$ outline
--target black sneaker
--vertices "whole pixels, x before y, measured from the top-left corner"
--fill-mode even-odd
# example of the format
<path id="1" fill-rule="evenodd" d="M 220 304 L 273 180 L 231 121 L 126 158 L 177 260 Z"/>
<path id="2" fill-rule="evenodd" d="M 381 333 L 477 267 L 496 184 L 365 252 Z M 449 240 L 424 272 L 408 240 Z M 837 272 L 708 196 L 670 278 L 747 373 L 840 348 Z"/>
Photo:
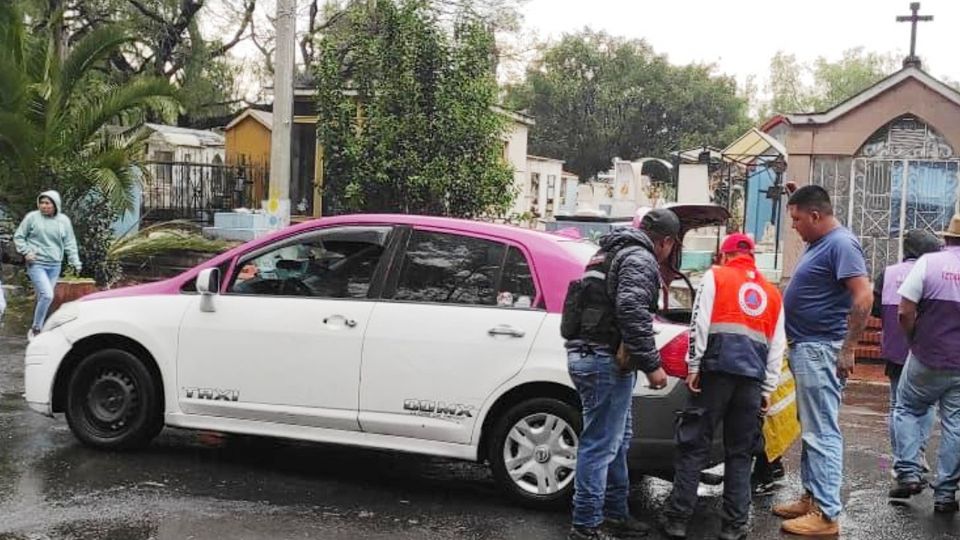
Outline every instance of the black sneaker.
<path id="1" fill-rule="evenodd" d="M 724 524 L 718 536 L 718 540 L 743 540 L 747 535 L 750 529 L 745 525 L 737 526 L 726 524 Z"/>
<path id="2" fill-rule="evenodd" d="M 568 540 L 617 540 L 617 538 L 609 535 L 601 530 L 600 528 L 591 528 L 572 526 L 567 537 Z"/>
<path id="3" fill-rule="evenodd" d="M 897 485 L 888 491 L 888 497 L 894 499 L 908 499 L 914 495 L 920 494 L 924 490 L 926 483 L 921 480 L 898 480 Z"/>
<path id="4" fill-rule="evenodd" d="M 607 532 L 617 537 L 626 538 L 631 538 L 642 537 L 648 535 L 650 531 L 650 527 L 646 524 L 638 520 L 631 516 L 624 519 L 607 518 L 601 527 Z"/>
<path id="5" fill-rule="evenodd" d="M 685 539 L 687 536 L 687 523 L 671 519 L 664 516 L 660 520 L 659 524 L 662 531 L 668 538 L 675 539 Z"/>
<path id="6" fill-rule="evenodd" d="M 778 486 L 774 480 L 767 480 L 765 481 L 757 481 L 752 483 L 752 495 L 756 497 L 768 496 L 774 494 Z"/>
<path id="7" fill-rule="evenodd" d="M 942 502 L 935 502 L 934 507 L 934 512 L 938 514 L 947 514 L 960 512 L 960 502 L 956 501 Z"/>
<path id="8" fill-rule="evenodd" d="M 785 477 L 785 468 L 782 461 L 782 458 L 778 458 L 778 459 L 770 463 L 769 468 L 769 475 L 772 481 L 776 481 L 781 480 Z"/>

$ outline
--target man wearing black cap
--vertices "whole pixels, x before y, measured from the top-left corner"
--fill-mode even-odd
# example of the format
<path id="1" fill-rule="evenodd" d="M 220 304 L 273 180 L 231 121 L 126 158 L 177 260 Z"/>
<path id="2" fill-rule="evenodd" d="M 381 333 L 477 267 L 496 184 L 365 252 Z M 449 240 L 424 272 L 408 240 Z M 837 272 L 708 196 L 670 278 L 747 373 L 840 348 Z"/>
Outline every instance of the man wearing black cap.
<path id="1" fill-rule="evenodd" d="M 600 239 L 601 249 L 588 265 L 582 284 L 592 280 L 599 293 L 582 296 L 583 317 L 577 320 L 573 331 L 567 332 L 568 370 L 582 402 L 583 424 L 577 458 L 572 530 L 569 539 L 608 539 L 608 532 L 618 536 L 644 536 L 649 528 L 630 516 L 627 503 L 629 485 L 627 456 L 632 435 L 631 404 L 637 369 L 645 373 L 651 388 L 658 389 L 666 386 L 666 377 L 655 341 L 653 318 L 661 288 L 660 264 L 666 261 L 674 247 L 680 230 L 679 219 L 671 210 L 654 209 L 645 214 L 637 228 L 625 227 L 609 232 Z M 622 341 L 625 352 L 625 360 L 619 364 L 614 354 Z"/>

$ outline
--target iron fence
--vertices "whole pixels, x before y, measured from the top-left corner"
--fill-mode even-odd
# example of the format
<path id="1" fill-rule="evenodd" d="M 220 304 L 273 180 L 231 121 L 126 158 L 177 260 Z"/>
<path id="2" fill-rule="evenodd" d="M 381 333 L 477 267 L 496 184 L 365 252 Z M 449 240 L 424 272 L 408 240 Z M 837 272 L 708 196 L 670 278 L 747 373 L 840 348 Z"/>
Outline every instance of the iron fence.
<path id="1" fill-rule="evenodd" d="M 180 219 L 185 219 L 204 224 L 212 224 L 214 213 L 243 207 L 252 208 L 259 206 L 268 182 L 268 168 L 261 164 L 242 163 L 238 164 L 152 161 L 146 164 L 141 203 L 141 220 L 147 223 Z"/>

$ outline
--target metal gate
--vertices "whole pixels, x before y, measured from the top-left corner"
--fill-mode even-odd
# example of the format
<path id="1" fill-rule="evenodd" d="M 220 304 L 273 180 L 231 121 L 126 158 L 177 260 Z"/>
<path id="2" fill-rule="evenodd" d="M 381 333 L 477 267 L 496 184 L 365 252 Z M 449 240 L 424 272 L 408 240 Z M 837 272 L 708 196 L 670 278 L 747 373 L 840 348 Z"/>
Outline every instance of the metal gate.
<path id="1" fill-rule="evenodd" d="M 874 275 L 886 266 L 902 259 L 902 234 L 916 228 L 938 233 L 944 229 L 957 209 L 960 171 L 960 157 L 942 136 L 920 119 L 911 115 L 905 115 L 892 121 L 872 135 L 853 158 L 840 156 L 816 156 L 811 169 L 811 182 L 824 187 L 830 193 L 838 218 L 860 238 L 870 273 Z"/>
<path id="2" fill-rule="evenodd" d="M 853 232 L 859 236 L 869 268 L 873 273 L 902 259 L 903 252 L 902 239 L 905 232 L 912 229 L 921 229 L 936 233 L 944 229 L 957 209 L 959 163 L 955 160 L 882 160 L 866 158 L 855 158 L 852 167 L 851 197 L 846 221 Z"/>
<path id="3" fill-rule="evenodd" d="M 145 223 L 178 219 L 185 219 L 207 224 L 213 223 L 213 214 L 218 211 L 227 211 L 241 207 L 256 207 L 260 200 L 257 196 L 257 187 L 267 185 L 268 170 L 265 166 L 248 164 L 228 165 L 221 163 L 169 162 L 153 161 L 145 164 L 146 176 L 144 180 L 141 214 Z"/>

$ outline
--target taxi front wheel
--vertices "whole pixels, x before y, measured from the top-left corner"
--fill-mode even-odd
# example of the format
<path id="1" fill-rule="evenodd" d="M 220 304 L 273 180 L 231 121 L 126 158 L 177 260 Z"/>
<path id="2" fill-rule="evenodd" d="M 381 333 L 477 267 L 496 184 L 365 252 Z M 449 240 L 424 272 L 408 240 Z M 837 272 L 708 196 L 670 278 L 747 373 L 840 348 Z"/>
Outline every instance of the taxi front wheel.
<path id="1" fill-rule="evenodd" d="M 80 361 L 70 378 L 67 398 L 66 417 L 71 430 L 80 441 L 90 446 L 105 449 L 127 449 L 145 446 L 162 430 L 161 394 L 153 375 L 139 358 L 130 352 L 118 349 L 107 349 L 95 352 Z"/>

